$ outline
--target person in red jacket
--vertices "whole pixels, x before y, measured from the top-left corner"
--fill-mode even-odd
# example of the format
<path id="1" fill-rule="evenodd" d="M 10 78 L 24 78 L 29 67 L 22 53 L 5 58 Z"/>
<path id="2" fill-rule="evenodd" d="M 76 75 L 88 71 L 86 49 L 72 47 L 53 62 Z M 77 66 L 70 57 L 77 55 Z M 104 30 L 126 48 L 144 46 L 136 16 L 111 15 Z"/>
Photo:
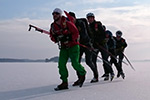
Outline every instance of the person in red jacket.
<path id="1" fill-rule="evenodd" d="M 61 9 L 58 8 L 54 9 L 53 13 L 52 13 L 54 21 L 51 25 L 50 32 L 50 36 L 51 40 L 55 43 L 58 43 L 60 49 L 59 58 L 58 66 L 59 70 L 60 77 L 62 81 L 63 82 L 54 89 L 57 90 L 68 89 L 68 71 L 66 65 L 69 58 L 71 59 L 71 62 L 73 67 L 80 75 L 79 81 L 80 87 L 82 86 L 84 81 L 85 81 L 85 76 L 86 72 L 84 68 L 79 62 L 79 55 L 80 49 L 78 43 L 79 34 L 78 30 L 74 24 L 66 19 L 66 17 L 62 16 L 62 12 Z"/>

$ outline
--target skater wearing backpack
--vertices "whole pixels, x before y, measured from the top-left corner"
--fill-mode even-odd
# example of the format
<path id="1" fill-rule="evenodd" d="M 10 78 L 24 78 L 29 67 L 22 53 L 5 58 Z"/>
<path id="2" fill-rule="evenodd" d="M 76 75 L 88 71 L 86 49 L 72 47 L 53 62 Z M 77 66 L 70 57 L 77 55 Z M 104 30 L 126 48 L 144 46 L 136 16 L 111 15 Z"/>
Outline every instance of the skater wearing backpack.
<path id="1" fill-rule="evenodd" d="M 92 51 L 91 51 L 88 49 L 89 48 L 90 48 L 92 48 L 91 41 L 91 40 L 88 34 L 88 24 L 86 19 L 84 18 L 77 19 L 74 12 L 69 12 L 70 15 L 74 18 L 74 22 L 79 31 L 80 36 L 79 43 L 82 45 L 86 46 L 87 48 L 84 47 L 83 46 L 80 46 L 80 53 L 79 62 L 81 62 L 82 56 L 84 52 L 85 56 L 85 60 L 86 64 L 90 67 L 93 73 L 93 77 L 94 76 L 92 80 L 90 81 L 91 83 L 98 82 L 98 73 L 97 68 L 94 64 L 92 60 L 92 55 L 93 55 Z M 74 82 L 73 86 L 79 85 L 78 84 L 79 79 L 75 82 Z M 78 73 L 77 74 L 79 77 Z"/>
<path id="2" fill-rule="evenodd" d="M 71 63 L 73 67 L 79 74 L 79 84 L 80 88 L 82 86 L 84 81 L 85 81 L 85 76 L 86 72 L 84 68 L 79 62 L 79 55 L 80 51 L 78 43 L 79 34 L 78 30 L 74 24 L 69 21 L 66 20 L 66 17 L 62 16 L 62 10 L 58 8 L 57 8 L 55 9 L 54 9 L 52 14 L 53 16 L 54 21 L 51 25 L 50 32 L 50 36 L 51 40 L 55 43 L 58 43 L 59 47 L 60 47 L 59 58 L 58 66 L 59 70 L 60 78 L 62 81 L 62 83 L 55 88 L 55 90 L 59 90 L 68 89 L 68 71 L 66 65 L 69 58 L 71 59 Z"/>
<path id="3" fill-rule="evenodd" d="M 103 67 L 105 71 L 105 76 L 104 80 L 109 80 L 109 75 L 110 73 L 111 81 L 112 81 L 114 77 L 114 74 L 109 62 L 108 63 L 108 58 L 109 56 L 107 52 L 107 44 L 105 40 L 106 35 L 105 30 L 104 30 L 101 22 L 100 21 L 96 21 L 95 18 L 94 14 L 92 13 L 88 13 L 86 16 L 87 19 L 89 23 L 90 34 L 89 35 L 92 40 L 93 46 L 96 50 L 97 56 L 100 51 L 101 53 L 101 54 L 103 62 Z M 97 57 L 95 54 L 92 59 L 93 59 L 95 65 L 96 65 Z"/>

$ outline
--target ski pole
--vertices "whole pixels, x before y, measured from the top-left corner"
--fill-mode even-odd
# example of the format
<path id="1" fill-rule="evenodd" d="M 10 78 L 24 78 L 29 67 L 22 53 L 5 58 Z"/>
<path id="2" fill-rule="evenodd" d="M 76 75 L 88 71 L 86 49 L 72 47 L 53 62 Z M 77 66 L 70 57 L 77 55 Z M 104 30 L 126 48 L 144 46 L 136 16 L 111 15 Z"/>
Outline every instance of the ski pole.
<path id="1" fill-rule="evenodd" d="M 134 68 L 129 60 L 126 55 L 122 52 L 125 58 L 133 70 L 135 71 L 135 68 Z"/>
<path id="2" fill-rule="evenodd" d="M 29 24 L 29 28 L 28 31 L 32 30 L 31 29 L 31 28 L 35 28 L 35 31 L 40 31 L 38 32 L 44 33 L 48 35 L 50 35 L 50 32 L 40 28 L 33 25 Z M 60 48 L 60 42 L 56 43 L 58 44 L 58 48 Z"/>
<path id="3" fill-rule="evenodd" d="M 28 31 L 32 30 L 31 29 L 31 28 L 35 28 L 35 31 L 40 31 L 38 32 L 44 33 L 50 35 L 50 32 L 42 29 L 33 25 L 29 24 L 29 27 Z"/>
<path id="4" fill-rule="evenodd" d="M 91 50 L 93 54 L 97 56 L 99 58 L 106 63 L 111 67 L 112 65 L 107 61 L 102 58 L 103 57 L 98 56 L 94 50 L 94 48 L 89 47 L 82 44 L 78 43 L 78 45 L 88 49 L 89 50 Z"/>
<path id="5" fill-rule="evenodd" d="M 96 43 L 98 47 L 105 51 L 106 52 L 112 57 L 117 60 L 118 59 L 119 61 L 119 58 L 117 58 L 111 53 L 107 50 L 97 43 Z M 126 62 L 122 61 L 124 64 L 128 65 Z"/>

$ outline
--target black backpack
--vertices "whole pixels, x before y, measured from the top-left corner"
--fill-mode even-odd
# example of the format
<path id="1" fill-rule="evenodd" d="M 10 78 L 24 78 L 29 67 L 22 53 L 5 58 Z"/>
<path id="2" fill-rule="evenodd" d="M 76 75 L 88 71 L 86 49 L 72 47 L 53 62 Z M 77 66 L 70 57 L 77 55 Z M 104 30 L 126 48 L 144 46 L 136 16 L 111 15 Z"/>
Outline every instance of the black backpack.
<path id="1" fill-rule="evenodd" d="M 87 18 L 79 18 L 75 20 L 84 22 L 88 35 L 89 35 L 90 32 L 87 20 L 85 19 Z"/>

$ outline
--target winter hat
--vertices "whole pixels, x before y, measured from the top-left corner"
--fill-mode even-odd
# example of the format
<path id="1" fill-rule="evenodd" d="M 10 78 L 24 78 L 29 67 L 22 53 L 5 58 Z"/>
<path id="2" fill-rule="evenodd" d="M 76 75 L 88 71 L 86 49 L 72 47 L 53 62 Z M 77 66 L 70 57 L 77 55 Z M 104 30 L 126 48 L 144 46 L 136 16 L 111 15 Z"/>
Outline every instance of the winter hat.
<path id="1" fill-rule="evenodd" d="M 73 12 L 69 12 L 69 16 L 70 15 L 75 18 L 76 18 L 75 13 Z"/>
<path id="2" fill-rule="evenodd" d="M 62 10 L 58 8 L 55 8 L 53 11 L 53 13 L 60 13 L 58 14 L 62 15 Z"/>

